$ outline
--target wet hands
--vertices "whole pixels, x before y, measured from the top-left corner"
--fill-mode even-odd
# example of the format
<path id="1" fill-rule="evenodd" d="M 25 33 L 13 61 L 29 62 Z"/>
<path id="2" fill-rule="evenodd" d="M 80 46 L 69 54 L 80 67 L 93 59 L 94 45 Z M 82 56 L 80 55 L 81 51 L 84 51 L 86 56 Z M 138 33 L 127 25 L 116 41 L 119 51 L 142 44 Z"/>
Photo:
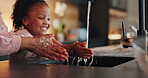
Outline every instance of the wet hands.
<path id="1" fill-rule="evenodd" d="M 60 60 L 64 61 L 68 60 L 68 53 L 69 51 L 73 51 L 72 55 L 73 54 L 76 55 L 76 56 L 84 58 L 88 58 L 92 56 L 94 53 L 88 48 L 86 48 L 86 42 L 76 42 L 70 45 L 63 45 L 54 38 L 52 34 L 47 34 L 49 35 L 37 36 L 35 40 L 35 44 L 33 49 L 32 51 L 37 54 L 41 56 L 42 56 L 55 60 Z"/>
<path id="2" fill-rule="evenodd" d="M 68 60 L 68 53 L 65 48 L 61 47 L 61 44 L 54 39 L 52 34 L 47 34 L 49 35 L 45 35 L 36 37 L 35 42 L 37 43 L 34 45 L 33 52 L 35 53 L 41 56 L 42 56 L 55 60 L 62 60 L 63 61 Z"/>

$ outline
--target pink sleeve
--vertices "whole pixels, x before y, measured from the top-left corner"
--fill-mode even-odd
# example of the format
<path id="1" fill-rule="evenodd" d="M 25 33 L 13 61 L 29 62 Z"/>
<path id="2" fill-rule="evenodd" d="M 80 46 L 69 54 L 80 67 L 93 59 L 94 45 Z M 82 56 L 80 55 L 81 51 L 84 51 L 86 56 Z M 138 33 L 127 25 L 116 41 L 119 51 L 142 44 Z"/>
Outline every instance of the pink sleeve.
<path id="1" fill-rule="evenodd" d="M 17 52 L 19 50 L 21 43 L 21 37 L 22 36 L 18 35 L 12 33 L 8 33 L 8 31 L 7 27 L 3 21 L 1 15 L 1 11 L 0 14 L 0 56 L 3 55 L 7 55 Z"/>

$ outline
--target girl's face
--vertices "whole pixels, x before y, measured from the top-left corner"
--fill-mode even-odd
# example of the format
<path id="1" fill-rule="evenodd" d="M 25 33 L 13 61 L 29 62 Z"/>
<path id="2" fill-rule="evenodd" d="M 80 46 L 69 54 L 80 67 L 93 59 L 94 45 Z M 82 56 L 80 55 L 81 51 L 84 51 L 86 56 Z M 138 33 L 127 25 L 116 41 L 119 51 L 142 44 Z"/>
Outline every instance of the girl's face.
<path id="1" fill-rule="evenodd" d="M 34 36 L 41 35 L 46 33 L 50 26 L 50 11 L 48 6 L 42 3 L 37 3 L 39 4 L 36 4 L 32 7 L 30 8 L 28 12 L 28 16 L 23 20 L 23 23 L 27 24 L 26 25 L 26 29 Z"/>

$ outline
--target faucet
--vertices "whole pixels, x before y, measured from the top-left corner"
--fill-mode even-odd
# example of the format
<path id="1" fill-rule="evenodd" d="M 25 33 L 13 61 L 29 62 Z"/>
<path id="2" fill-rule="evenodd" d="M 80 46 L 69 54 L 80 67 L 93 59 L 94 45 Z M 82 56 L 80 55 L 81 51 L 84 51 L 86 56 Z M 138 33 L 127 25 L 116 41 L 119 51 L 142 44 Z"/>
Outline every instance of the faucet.
<path id="1" fill-rule="evenodd" d="M 139 30 L 137 30 L 137 41 L 135 41 L 139 47 L 140 47 L 147 52 L 147 30 L 145 28 L 145 0 L 139 0 Z"/>
<path id="2" fill-rule="evenodd" d="M 147 30 L 145 28 L 145 0 L 139 0 L 139 30 L 136 30 L 134 27 L 134 31 L 137 33 L 137 37 L 134 41 L 134 43 L 142 49 L 147 52 Z M 122 21 L 122 41 L 121 42 L 124 48 L 132 47 L 130 45 L 131 45 L 129 39 L 130 38 L 127 38 L 126 34 L 125 36 L 124 24 Z M 129 45 L 127 45 L 128 43 Z"/>

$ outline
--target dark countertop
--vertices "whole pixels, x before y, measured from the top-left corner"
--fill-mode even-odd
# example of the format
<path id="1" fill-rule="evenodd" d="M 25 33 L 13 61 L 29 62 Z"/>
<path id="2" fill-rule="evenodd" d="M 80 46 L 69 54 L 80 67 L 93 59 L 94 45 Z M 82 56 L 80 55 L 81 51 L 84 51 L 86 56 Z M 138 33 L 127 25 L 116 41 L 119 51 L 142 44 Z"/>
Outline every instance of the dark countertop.
<path id="1" fill-rule="evenodd" d="M 100 67 L 90 66 L 92 67 L 86 66 L 81 66 L 63 65 L 45 64 L 31 64 L 25 63 L 26 61 L 21 60 L 21 62 L 19 63 L 11 62 L 10 64 L 10 61 L 0 61 L 0 78 L 148 78 L 148 63 L 144 61 L 140 61 L 146 58 L 145 57 L 146 52 L 140 52 L 136 50 L 130 49 L 123 49 L 119 46 L 116 47 L 112 46 L 107 46 L 109 47 L 96 48 L 92 49 L 96 52 L 95 56 L 115 56 L 115 58 L 109 57 L 109 59 L 103 60 L 103 63 L 108 64 L 116 62 L 121 61 L 118 57 L 139 57 L 134 60 L 112 67 Z M 97 59 L 99 59 L 99 61 L 97 62 L 101 63 L 102 61 L 102 57 Z M 39 61 L 37 60 L 32 60 L 35 61 Z M 135 56 L 135 52 L 137 56 Z M 28 60 L 27 61 L 28 63 Z M 106 61 L 107 60 L 109 61 Z M 139 61 L 136 61 L 137 60 Z"/>
<path id="2" fill-rule="evenodd" d="M 19 63 L 9 63 L 9 61 L 1 61 L 0 64 L 0 78 L 148 78 L 140 69 L 138 65 L 135 60 L 129 62 L 113 67 L 93 67 L 81 66 L 77 66 L 59 65 L 53 65 L 49 64 L 49 65 L 33 64 L 29 64 L 23 63 L 25 64 Z"/>

